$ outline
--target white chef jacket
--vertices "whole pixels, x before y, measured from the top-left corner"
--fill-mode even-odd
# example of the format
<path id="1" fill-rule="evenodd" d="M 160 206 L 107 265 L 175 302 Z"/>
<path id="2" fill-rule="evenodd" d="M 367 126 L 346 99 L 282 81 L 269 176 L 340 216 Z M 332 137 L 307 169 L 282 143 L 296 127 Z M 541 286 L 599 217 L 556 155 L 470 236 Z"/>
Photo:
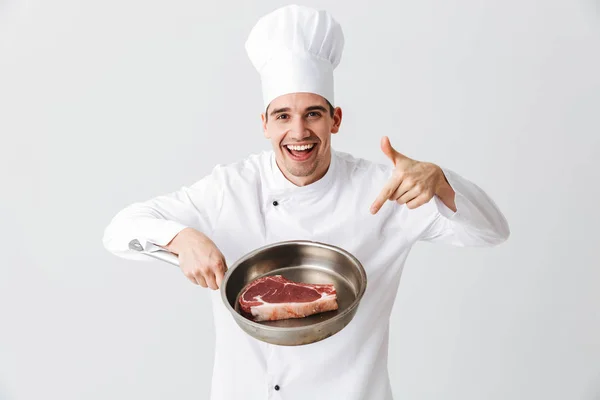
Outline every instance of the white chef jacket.
<path id="1" fill-rule="evenodd" d="M 492 246 L 502 242 L 509 237 L 508 223 L 493 201 L 479 187 L 447 169 L 442 169 L 456 194 L 457 213 L 450 211 L 436 195 L 428 204 L 412 210 L 389 200 L 375 216 L 370 213 L 370 206 L 392 173 L 392 166 L 382 165 L 333 150 L 331 164 L 323 178 L 305 187 L 296 186 L 287 180 L 277 166 L 273 150 L 254 154 L 236 163 L 216 166 L 212 172 L 189 187 L 126 207 L 115 216 L 105 230 L 103 242 L 107 250 L 122 257 L 137 260 L 152 260 L 128 249 L 129 241 L 136 238 L 148 249 L 167 244 L 183 227 L 192 227 L 208 235 L 223 253 L 229 266 L 253 249 L 275 242 L 286 240 L 313 240 L 338 246 L 352 253 L 364 266 L 368 280 L 367 289 L 352 322 L 338 333 L 317 343 L 293 347 L 272 345 L 256 340 L 242 331 L 222 302 L 219 292 L 205 289 L 211 295 L 216 333 L 215 354 L 211 395 L 211 400 L 304 400 L 308 399 L 391 400 L 392 396 L 387 367 L 390 316 L 405 261 L 413 244 L 419 240 L 465 246 Z"/>

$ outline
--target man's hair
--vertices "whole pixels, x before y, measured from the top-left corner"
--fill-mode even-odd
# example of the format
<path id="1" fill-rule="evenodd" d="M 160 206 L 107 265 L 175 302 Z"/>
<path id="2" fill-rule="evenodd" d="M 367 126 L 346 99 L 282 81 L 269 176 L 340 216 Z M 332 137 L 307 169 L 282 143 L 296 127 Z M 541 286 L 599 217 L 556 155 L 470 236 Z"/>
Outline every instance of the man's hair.
<path id="1" fill-rule="evenodd" d="M 330 117 L 333 118 L 334 114 L 334 108 L 333 106 L 327 99 L 323 98 L 327 104 L 328 105 Z M 268 122 L 268 115 L 269 105 L 268 105 L 265 111 L 265 122 Z"/>

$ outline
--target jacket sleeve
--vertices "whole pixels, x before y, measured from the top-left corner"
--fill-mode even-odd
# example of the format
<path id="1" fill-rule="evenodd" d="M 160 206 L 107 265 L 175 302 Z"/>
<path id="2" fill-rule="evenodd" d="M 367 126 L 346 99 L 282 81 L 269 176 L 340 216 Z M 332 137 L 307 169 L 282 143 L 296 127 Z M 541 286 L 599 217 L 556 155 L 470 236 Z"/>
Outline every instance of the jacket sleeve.
<path id="1" fill-rule="evenodd" d="M 446 243 L 457 246 L 477 246 L 481 247 L 497 245 L 507 240 L 510 234 L 508 222 L 494 201 L 478 186 L 450 170 L 442 168 L 448 182 L 455 192 L 455 203 L 457 212 L 450 210 L 436 195 L 427 205 L 430 209 L 425 218 L 425 224 L 416 239 L 422 241 Z"/>
<path id="2" fill-rule="evenodd" d="M 214 173 L 207 176 L 188 187 L 183 187 L 176 191 L 147 200 L 131 204 L 116 213 L 104 231 L 103 244 L 106 250 L 118 256 L 129 259 L 149 261 L 148 257 L 137 252 L 129 249 L 129 242 L 134 239 L 138 240 L 145 250 L 150 251 L 167 244 L 182 230 L 187 227 L 192 227 L 210 236 L 216 222 L 222 202 L 223 190 Z"/>

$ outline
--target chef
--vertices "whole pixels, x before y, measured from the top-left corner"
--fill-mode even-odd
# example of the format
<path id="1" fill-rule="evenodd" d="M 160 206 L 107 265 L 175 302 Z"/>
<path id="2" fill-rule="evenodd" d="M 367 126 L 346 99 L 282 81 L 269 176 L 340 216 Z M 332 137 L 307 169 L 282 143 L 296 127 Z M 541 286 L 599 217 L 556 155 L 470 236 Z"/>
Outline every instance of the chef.
<path id="1" fill-rule="evenodd" d="M 293 5 L 278 9 L 261 18 L 251 31 L 246 43 L 247 53 L 261 80 L 264 112 L 261 116 L 264 135 L 272 144 L 272 150 L 257 153 L 228 165 L 218 165 L 208 174 L 192 184 L 174 192 L 129 205 L 117 213 L 105 229 L 103 243 L 107 250 L 119 256 L 135 260 L 151 260 L 128 248 L 129 241 L 137 238 L 147 251 L 165 248 L 178 255 L 182 272 L 192 283 L 207 289 L 212 299 L 216 338 L 211 400 L 315 399 L 390 400 L 392 396 L 387 367 L 390 316 L 405 261 L 413 245 L 419 240 L 462 246 L 494 246 L 508 239 L 510 229 L 500 210 L 482 189 L 454 172 L 433 163 L 414 160 L 394 149 L 388 138 L 383 136 L 379 145 L 390 162 L 378 164 L 332 149 L 332 135 L 339 132 L 342 120 L 342 109 L 335 105 L 333 72 L 340 62 L 344 45 L 342 29 L 328 12 Z M 335 335 L 316 343 L 296 347 L 278 346 L 258 341 L 242 331 L 222 303 L 218 289 L 229 264 L 258 247 L 283 240 L 313 240 L 338 246 L 350 252 L 361 261 L 367 273 L 368 287 L 355 317 L 348 326 Z"/>

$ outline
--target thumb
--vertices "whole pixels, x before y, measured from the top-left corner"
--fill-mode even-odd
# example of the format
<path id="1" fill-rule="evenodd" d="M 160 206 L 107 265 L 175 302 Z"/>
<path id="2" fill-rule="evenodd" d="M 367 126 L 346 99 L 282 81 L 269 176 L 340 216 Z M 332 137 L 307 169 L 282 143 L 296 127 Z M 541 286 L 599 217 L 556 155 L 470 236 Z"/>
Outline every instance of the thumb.
<path id="1" fill-rule="evenodd" d="M 401 156 L 392 146 L 388 137 L 384 136 L 381 140 L 381 148 L 383 152 L 394 164 L 395 165 L 397 160 L 399 156 Z"/>

